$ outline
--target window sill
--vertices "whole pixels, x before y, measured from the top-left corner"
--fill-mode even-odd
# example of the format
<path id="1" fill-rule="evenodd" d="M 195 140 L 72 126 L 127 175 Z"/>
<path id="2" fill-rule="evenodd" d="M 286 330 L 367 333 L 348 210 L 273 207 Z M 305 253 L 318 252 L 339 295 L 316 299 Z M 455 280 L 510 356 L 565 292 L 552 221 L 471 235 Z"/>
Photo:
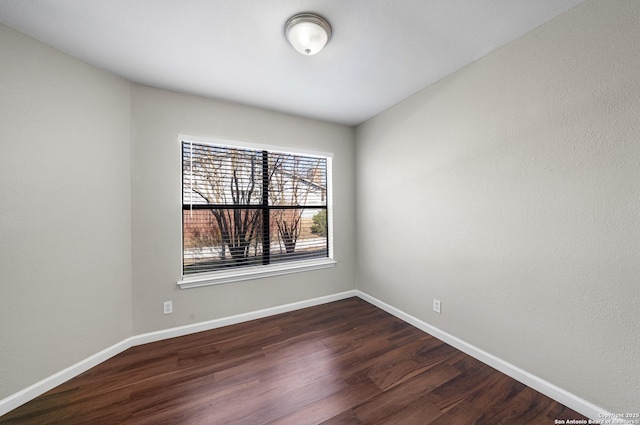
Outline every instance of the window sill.
<path id="1" fill-rule="evenodd" d="M 264 278 L 294 273 L 330 268 L 335 267 L 337 261 L 326 259 L 273 265 L 249 268 L 225 272 L 217 272 L 206 274 L 185 277 L 176 284 L 182 289 L 186 289 L 205 286 L 223 284 L 240 281 Z"/>

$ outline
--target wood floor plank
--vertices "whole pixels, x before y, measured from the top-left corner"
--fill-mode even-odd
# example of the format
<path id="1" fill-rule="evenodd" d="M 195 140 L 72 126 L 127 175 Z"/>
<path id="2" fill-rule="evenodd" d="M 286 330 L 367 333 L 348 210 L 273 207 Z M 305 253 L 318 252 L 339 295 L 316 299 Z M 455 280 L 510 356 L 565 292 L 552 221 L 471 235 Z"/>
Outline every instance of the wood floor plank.
<path id="1" fill-rule="evenodd" d="M 346 411 L 350 411 L 352 406 L 360 404 L 372 398 L 381 393 L 381 390 L 368 378 L 363 374 L 359 374 L 345 381 L 347 383 L 347 387 L 326 397 L 309 404 L 298 410 L 290 413 L 273 421 L 268 423 L 268 425 L 314 425 L 328 421 L 335 417 L 339 417 Z"/>
<path id="2" fill-rule="evenodd" d="M 437 387 L 459 375 L 460 371 L 444 363 L 440 363 L 405 382 L 403 385 L 394 387 L 378 396 L 369 400 L 353 409 L 360 420 L 364 423 L 374 423 L 385 420 L 403 409 L 408 405 L 419 399 Z"/>
<path id="3" fill-rule="evenodd" d="M 357 417 L 352 410 L 348 410 L 328 420 L 321 423 L 320 425 L 364 425 Z"/>
<path id="4" fill-rule="evenodd" d="M 358 298 L 352 298 L 270 317 L 131 348 L 1 417 L 0 425 L 51 424 L 77 425 L 116 424 L 139 425 L 231 425 L 365 425 L 546 424 L 553 424 L 556 419 L 587 419 L 582 416 L 454 348 Z"/>
<path id="5" fill-rule="evenodd" d="M 491 376 L 499 372 L 482 364 L 480 364 L 466 370 L 451 380 L 439 386 L 429 393 L 428 400 L 445 412 L 451 409 L 481 389 L 482 386 L 491 381 Z"/>
<path id="6" fill-rule="evenodd" d="M 434 420 L 441 416 L 442 412 L 437 406 L 428 401 L 426 397 L 421 397 L 405 406 L 401 409 L 397 411 L 389 417 L 382 420 L 376 419 L 369 424 L 390 425 L 419 425 L 430 424 Z"/>

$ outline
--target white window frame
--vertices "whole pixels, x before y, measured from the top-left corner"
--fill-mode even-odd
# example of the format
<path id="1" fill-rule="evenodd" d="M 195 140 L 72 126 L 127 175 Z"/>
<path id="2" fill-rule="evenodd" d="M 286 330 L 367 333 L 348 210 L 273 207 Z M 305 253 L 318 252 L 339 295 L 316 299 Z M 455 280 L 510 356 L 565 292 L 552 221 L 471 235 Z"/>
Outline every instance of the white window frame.
<path id="1" fill-rule="evenodd" d="M 320 259 L 292 261 L 288 262 L 218 271 L 185 275 L 183 273 L 184 267 L 184 255 L 183 248 L 181 248 L 181 277 L 176 284 L 183 289 L 222 284 L 255 279 L 266 278 L 288 274 L 317 270 L 335 267 L 337 263 L 334 259 L 333 235 L 332 159 L 334 154 L 330 153 L 288 147 L 274 146 L 274 145 L 186 135 L 179 135 L 178 142 L 180 149 L 179 158 L 182 159 L 182 142 L 189 142 L 218 145 L 230 147 L 244 148 L 322 157 L 327 159 L 327 208 L 328 256 Z M 180 217 L 181 241 L 184 239 L 182 217 L 183 188 L 181 184 L 180 193 Z M 180 169 L 182 170 L 182 162 L 180 159 Z"/>

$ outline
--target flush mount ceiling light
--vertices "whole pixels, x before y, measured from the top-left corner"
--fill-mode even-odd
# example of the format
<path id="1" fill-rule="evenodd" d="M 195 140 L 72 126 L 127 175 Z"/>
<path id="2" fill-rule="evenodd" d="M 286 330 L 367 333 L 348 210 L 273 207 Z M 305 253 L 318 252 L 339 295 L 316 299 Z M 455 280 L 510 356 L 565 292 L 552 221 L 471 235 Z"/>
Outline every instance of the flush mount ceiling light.
<path id="1" fill-rule="evenodd" d="M 326 45 L 331 36 L 331 26 L 325 19 L 318 15 L 310 13 L 303 13 L 292 16 L 285 25 L 285 34 L 290 44 L 300 53 L 304 55 L 315 55 Z"/>

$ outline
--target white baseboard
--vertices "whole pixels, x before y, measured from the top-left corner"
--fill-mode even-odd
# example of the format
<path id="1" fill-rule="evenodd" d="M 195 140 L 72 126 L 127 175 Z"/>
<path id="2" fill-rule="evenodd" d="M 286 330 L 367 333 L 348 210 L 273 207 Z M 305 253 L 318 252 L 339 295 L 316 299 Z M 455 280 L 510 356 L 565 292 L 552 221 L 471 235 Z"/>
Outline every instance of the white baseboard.
<path id="1" fill-rule="evenodd" d="M 50 390 L 131 347 L 161 340 L 208 330 L 261 318 L 357 296 L 357 292 L 353 290 L 340 293 L 268 308 L 246 313 L 208 321 L 139 335 L 128 338 L 101 351 L 12 395 L 0 400 L 0 416 L 1 416 L 41 395 Z"/>
<path id="2" fill-rule="evenodd" d="M 0 416 L 1 416 L 71 379 L 131 347 L 131 342 L 132 338 L 128 338 L 101 351 L 77 363 L 38 382 L 20 391 L 0 400 Z"/>
<path id="3" fill-rule="evenodd" d="M 336 294 L 268 308 L 209 321 L 142 334 L 128 338 L 91 356 L 0 401 L 0 416 L 5 414 L 106 360 L 134 346 L 213 329 L 239 323 L 340 300 L 356 296 L 374 305 L 492 367 L 595 421 L 605 418 L 616 418 L 611 413 L 579 397 L 462 340 L 363 292 L 357 289 Z M 608 422 L 617 424 L 634 423 L 620 420 Z"/>
<path id="4" fill-rule="evenodd" d="M 358 292 L 354 290 L 344 292 L 321 297 L 268 308 L 213 320 L 158 331 L 139 335 L 132 338 L 134 346 L 143 344 L 195 333 L 266 317 L 340 300 L 358 296 Z"/>
<path id="5" fill-rule="evenodd" d="M 637 422 L 629 422 L 618 419 L 611 420 L 615 415 L 561 388 L 472 345 L 390 305 L 363 292 L 358 290 L 357 296 L 402 320 L 435 337 L 469 355 L 494 368 L 516 380 L 595 421 L 603 421 L 603 418 L 608 418 L 612 424 L 631 424 Z"/>

